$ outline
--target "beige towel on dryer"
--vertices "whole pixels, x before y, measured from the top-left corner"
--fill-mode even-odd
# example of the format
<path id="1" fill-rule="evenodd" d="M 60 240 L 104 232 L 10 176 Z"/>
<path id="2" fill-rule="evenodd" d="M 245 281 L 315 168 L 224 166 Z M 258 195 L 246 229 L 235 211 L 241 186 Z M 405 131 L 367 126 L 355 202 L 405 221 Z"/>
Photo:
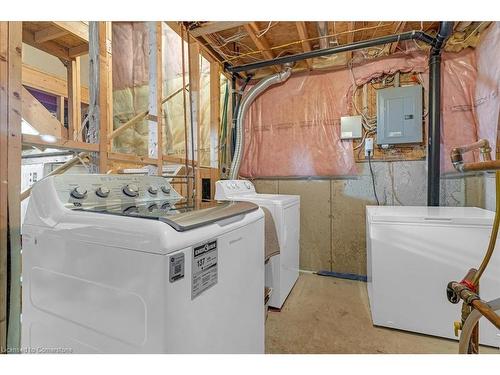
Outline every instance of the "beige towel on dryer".
<path id="1" fill-rule="evenodd" d="M 261 207 L 265 214 L 265 261 L 267 262 L 271 257 L 280 253 L 279 243 L 275 223 L 271 213 L 267 208 Z"/>

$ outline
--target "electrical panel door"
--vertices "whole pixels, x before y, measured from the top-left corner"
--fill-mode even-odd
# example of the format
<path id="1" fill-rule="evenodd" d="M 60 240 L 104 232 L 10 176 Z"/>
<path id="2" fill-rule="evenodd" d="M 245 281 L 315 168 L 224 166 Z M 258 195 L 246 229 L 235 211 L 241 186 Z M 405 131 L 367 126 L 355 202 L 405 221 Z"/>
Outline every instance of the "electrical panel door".
<path id="1" fill-rule="evenodd" d="M 381 89 L 377 91 L 377 144 L 382 145 L 412 143 L 418 143 L 422 142 L 423 133 L 422 98 L 422 85 L 414 85 L 412 86 L 400 87 Z"/>

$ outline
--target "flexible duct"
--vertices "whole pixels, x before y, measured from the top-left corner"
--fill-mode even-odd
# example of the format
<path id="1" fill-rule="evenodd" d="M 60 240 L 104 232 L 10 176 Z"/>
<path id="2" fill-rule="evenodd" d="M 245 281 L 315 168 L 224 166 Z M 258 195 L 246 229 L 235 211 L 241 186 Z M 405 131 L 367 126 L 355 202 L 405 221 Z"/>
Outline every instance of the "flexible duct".
<path id="1" fill-rule="evenodd" d="M 478 322 L 482 315 L 478 310 L 474 309 L 468 317 L 464 324 L 460 337 L 459 346 L 459 354 L 467 354 L 470 340 L 474 328 Z M 493 311 L 500 311 L 500 298 L 487 302 Z"/>
<path id="2" fill-rule="evenodd" d="M 244 139 L 243 128 L 243 122 L 247 111 L 250 106 L 259 95 L 271 86 L 285 81 L 290 77 L 292 69 L 292 64 L 286 64 L 284 70 L 261 80 L 253 87 L 249 90 L 247 94 L 243 96 L 240 102 L 237 114 L 235 130 L 236 131 L 235 150 L 233 159 L 231 165 L 230 174 L 229 178 L 234 180 L 238 178 L 239 171 L 243 154 Z"/>

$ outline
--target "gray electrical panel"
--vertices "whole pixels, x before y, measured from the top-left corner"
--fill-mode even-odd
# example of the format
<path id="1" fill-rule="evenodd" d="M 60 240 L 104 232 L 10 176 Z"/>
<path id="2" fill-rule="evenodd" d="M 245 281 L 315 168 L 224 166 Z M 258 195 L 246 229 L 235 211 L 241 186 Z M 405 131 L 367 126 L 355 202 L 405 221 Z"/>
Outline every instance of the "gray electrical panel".
<path id="1" fill-rule="evenodd" d="M 377 91 L 377 144 L 381 145 L 411 143 L 417 143 L 422 142 L 423 133 L 422 100 L 422 86 L 417 85 L 401 87 L 382 89 Z"/>

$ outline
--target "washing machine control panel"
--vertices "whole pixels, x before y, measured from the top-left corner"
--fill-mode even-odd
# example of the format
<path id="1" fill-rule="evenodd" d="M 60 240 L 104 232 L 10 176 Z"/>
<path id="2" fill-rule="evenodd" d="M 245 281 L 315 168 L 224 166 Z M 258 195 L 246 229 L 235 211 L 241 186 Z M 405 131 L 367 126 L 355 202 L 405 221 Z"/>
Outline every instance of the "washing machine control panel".
<path id="1" fill-rule="evenodd" d="M 226 200 L 236 195 L 255 194 L 256 192 L 255 188 L 252 182 L 245 180 L 221 180 L 216 182 L 216 186 L 215 197 L 216 200 Z"/>
<path id="2" fill-rule="evenodd" d="M 153 201 L 164 201 L 177 200 L 183 197 L 175 190 L 165 178 L 158 176 L 111 175 L 87 174 L 78 175 L 64 174 L 54 177 L 55 189 L 60 200 L 64 205 L 75 206 L 97 206 L 105 204 L 128 203 L 137 203 Z"/>

